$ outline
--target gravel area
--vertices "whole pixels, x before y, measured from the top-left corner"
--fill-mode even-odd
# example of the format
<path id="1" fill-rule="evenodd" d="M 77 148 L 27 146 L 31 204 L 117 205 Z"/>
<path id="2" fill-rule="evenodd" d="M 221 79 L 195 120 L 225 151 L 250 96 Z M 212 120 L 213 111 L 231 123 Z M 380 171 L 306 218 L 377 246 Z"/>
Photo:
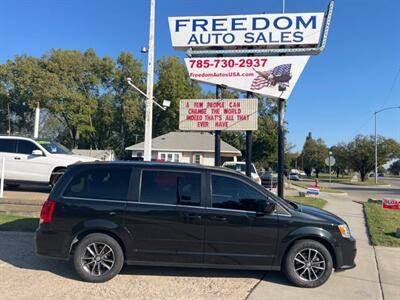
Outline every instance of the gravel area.
<path id="1" fill-rule="evenodd" d="M 123 269 L 121 274 L 109 282 L 101 284 L 92 284 L 79 281 L 70 262 L 60 261 L 39 257 L 34 254 L 33 235 L 25 233 L 0 232 L 0 287 L 2 299 L 111 299 L 241 299 L 245 299 L 251 290 L 259 281 L 265 273 L 256 271 L 246 271 L 173 268 L 143 267 L 128 266 Z"/>

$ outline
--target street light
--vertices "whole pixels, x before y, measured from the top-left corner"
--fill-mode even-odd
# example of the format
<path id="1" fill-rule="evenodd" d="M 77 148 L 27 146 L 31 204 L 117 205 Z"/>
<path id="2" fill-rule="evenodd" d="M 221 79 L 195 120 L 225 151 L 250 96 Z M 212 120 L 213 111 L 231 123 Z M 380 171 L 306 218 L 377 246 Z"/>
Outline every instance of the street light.
<path id="1" fill-rule="evenodd" d="M 150 100 L 161 109 L 165 111 L 171 105 L 171 101 L 167 100 L 163 100 L 163 102 L 161 106 L 158 102 L 156 102 L 154 98 Z M 137 86 L 133 84 L 132 80 L 129 76 L 128 78 L 126 78 L 128 84 L 131 86 L 138 92 L 148 100 L 148 96 L 141 90 Z"/>
<path id="2" fill-rule="evenodd" d="M 377 137 L 377 114 L 384 111 L 395 109 L 400 109 L 400 106 L 395 106 L 397 107 L 390 107 L 384 108 L 380 110 L 374 112 L 375 124 L 375 184 L 377 184 L 378 180 L 378 161 Z"/>

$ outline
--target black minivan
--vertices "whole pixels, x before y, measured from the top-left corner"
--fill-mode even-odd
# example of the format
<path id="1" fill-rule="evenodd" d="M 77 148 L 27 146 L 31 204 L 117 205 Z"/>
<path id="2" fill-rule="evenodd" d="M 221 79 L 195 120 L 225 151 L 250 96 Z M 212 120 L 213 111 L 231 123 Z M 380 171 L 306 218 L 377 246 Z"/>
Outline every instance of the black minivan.
<path id="1" fill-rule="evenodd" d="M 36 251 L 40 255 L 69 259 L 72 255 L 76 271 L 84 281 L 103 282 L 109 280 L 119 273 L 124 264 L 145 265 L 270 270 L 283 270 L 291 282 L 300 287 L 317 287 L 327 281 L 333 269 L 344 270 L 355 266 L 356 244 L 345 221 L 326 211 L 281 199 L 242 174 L 228 169 L 185 164 L 138 162 L 110 162 L 106 163 L 84 163 L 71 166 L 58 182 L 42 208 L 40 224 L 36 232 Z"/>

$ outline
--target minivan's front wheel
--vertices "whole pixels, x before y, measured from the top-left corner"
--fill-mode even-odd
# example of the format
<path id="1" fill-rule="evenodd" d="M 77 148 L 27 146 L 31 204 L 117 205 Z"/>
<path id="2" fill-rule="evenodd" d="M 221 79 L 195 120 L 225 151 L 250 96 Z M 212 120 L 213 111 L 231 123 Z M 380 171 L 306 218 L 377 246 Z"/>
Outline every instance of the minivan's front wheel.
<path id="1" fill-rule="evenodd" d="M 284 268 L 285 273 L 289 280 L 297 286 L 301 287 L 312 288 L 317 287 L 325 283 L 331 275 L 333 268 L 333 263 L 331 255 L 324 245 L 314 240 L 299 240 L 289 250 L 286 256 Z"/>
<path id="2" fill-rule="evenodd" d="M 115 239 L 105 234 L 95 233 L 96 234 L 91 234 L 82 239 L 77 246 L 74 253 L 74 265 L 77 272 L 82 279 L 89 282 L 104 282 L 109 280 L 116 276 L 119 273 L 123 266 L 124 260 L 124 256 L 121 247 Z"/>

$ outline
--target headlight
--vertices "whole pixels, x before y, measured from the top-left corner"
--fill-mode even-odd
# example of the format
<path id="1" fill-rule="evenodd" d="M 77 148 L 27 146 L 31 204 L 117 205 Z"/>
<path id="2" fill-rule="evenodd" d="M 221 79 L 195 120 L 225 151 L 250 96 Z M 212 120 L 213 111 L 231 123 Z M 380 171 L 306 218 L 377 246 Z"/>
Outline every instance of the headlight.
<path id="1" fill-rule="evenodd" d="M 351 236 L 351 235 L 349 227 L 345 224 L 340 224 L 342 225 L 338 225 L 338 228 L 343 238 L 350 238 Z"/>

